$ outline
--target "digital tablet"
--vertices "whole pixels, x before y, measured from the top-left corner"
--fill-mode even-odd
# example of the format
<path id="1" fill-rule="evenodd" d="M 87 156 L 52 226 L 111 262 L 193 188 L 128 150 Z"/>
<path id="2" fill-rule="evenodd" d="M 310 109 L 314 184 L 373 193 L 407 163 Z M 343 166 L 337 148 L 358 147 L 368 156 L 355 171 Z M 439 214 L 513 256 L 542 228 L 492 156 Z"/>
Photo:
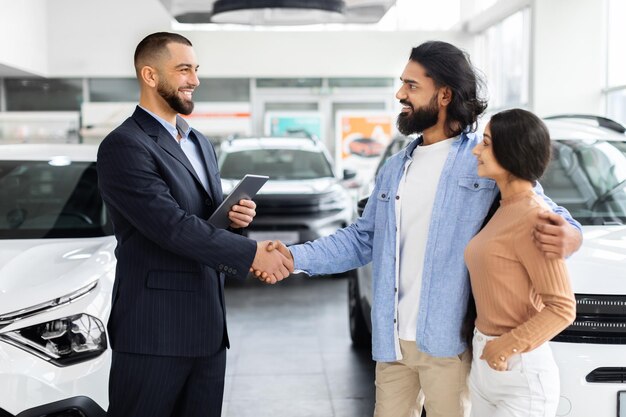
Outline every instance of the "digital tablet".
<path id="1" fill-rule="evenodd" d="M 218 207 L 208 220 L 209 223 L 216 227 L 225 229 L 229 226 L 231 222 L 228 217 L 228 213 L 233 205 L 236 205 L 242 199 L 252 199 L 269 178 L 268 176 L 254 175 L 247 174 L 234 188 L 230 193 Z"/>

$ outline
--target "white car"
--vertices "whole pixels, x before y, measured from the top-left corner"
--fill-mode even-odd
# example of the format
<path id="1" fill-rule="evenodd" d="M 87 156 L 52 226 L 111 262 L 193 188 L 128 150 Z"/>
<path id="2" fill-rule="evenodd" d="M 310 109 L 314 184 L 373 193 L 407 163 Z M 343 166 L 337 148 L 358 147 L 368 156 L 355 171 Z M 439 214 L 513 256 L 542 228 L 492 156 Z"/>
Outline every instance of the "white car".
<path id="1" fill-rule="evenodd" d="M 561 384 L 561 397 L 557 412 L 557 416 L 580 417 L 626 417 L 626 136 L 624 127 L 606 118 L 581 115 L 564 115 L 545 119 L 553 141 L 552 160 L 547 171 L 540 181 L 547 195 L 558 204 L 566 208 L 582 224 L 584 239 L 581 249 L 567 261 L 577 305 L 577 317 L 574 323 L 551 341 L 551 347 L 560 370 Z M 352 271 L 349 283 L 350 332 L 355 346 L 366 346 L 370 341 L 371 284 L 372 276 L 371 265 Z M 379 166 L 391 155 L 408 144 L 408 138 L 393 141 Z M 365 199 L 358 202 L 361 212 L 365 204 Z"/>
<path id="2" fill-rule="evenodd" d="M 98 190 L 95 164 L 97 147 L 88 145 L 2 145 L 0 149 L 0 417 L 28 416 L 101 417 L 108 404 L 107 387 L 111 356 L 105 328 L 110 310 L 110 298 L 116 263 L 114 252 L 116 241 Z"/>
<path id="3" fill-rule="evenodd" d="M 332 166 L 332 159 L 321 141 L 311 137 L 258 137 L 256 138 L 235 138 L 224 141 L 220 147 L 219 163 L 223 192 L 228 195 L 236 184 L 246 174 L 268 175 L 270 179 L 261 189 L 254 199 L 257 205 L 255 221 L 244 231 L 247 237 L 255 240 L 278 239 L 287 244 L 301 243 L 331 234 L 350 223 L 353 215 L 352 201 L 341 181 L 356 177 L 356 172 L 345 169 L 341 178 L 336 175 Z"/>

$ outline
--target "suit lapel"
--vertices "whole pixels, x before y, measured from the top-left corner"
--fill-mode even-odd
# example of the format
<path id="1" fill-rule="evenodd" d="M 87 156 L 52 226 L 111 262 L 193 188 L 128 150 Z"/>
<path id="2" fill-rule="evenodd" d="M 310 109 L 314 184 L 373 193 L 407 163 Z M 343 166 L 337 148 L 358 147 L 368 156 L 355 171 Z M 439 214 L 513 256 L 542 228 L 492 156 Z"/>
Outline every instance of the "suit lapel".
<path id="1" fill-rule="evenodd" d="M 210 145 L 207 140 L 203 135 L 198 134 L 192 129 L 189 135 L 193 135 L 201 150 L 205 167 L 207 171 L 212 200 L 218 204 L 220 204 L 223 198 L 223 194 L 220 181 L 219 180 L 219 175 L 217 175 L 218 167 L 214 152 L 210 149 Z"/>
<path id="2" fill-rule="evenodd" d="M 137 107 L 132 117 L 133 117 L 144 131 L 155 140 L 156 143 L 169 154 L 182 164 L 197 182 L 200 186 L 204 191 L 204 187 L 201 182 L 191 164 L 179 145 L 176 144 L 174 139 L 160 123 L 149 114 L 139 107 Z"/>

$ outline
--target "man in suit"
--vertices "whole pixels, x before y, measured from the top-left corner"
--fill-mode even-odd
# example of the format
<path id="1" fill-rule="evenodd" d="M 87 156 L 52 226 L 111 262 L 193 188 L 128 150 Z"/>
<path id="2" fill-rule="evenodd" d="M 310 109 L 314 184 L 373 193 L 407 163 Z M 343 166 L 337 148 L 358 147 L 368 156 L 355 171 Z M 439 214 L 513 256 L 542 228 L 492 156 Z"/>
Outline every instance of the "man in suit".
<path id="1" fill-rule="evenodd" d="M 226 275 L 245 278 L 250 267 L 269 271 L 277 281 L 288 276 L 291 263 L 279 253 L 260 250 L 264 246 L 235 233 L 250 223 L 256 214 L 254 201 L 242 200 L 229 211 L 230 230 L 217 229 L 206 221 L 223 199 L 215 151 L 209 141 L 197 131 L 190 128 L 180 114 L 190 114 L 193 109 L 192 93 L 199 84 L 197 74 L 198 64 L 190 41 L 177 34 L 160 32 L 149 35 L 138 44 L 133 62 L 140 85 L 140 100 L 134 114 L 106 137 L 99 148 L 97 163 L 100 190 L 113 222 L 117 241 L 116 256 L 118 260 L 108 330 L 113 352 L 109 388 L 109 416 L 116 417 L 200 417 L 219 417 L 221 413 L 226 355 L 229 344 L 225 319 L 223 286 Z"/>

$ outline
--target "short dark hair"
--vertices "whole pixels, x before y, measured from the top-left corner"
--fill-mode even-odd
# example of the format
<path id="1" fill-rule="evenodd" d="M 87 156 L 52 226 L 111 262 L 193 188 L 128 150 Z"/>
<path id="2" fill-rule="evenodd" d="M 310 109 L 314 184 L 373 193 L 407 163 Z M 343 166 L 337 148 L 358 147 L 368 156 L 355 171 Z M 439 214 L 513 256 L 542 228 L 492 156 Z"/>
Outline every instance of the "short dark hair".
<path id="1" fill-rule="evenodd" d="M 452 136 L 456 136 L 466 129 L 476 131 L 478 117 L 487 109 L 487 101 L 478 97 L 479 90 L 485 91 L 485 83 L 472 65 L 468 54 L 452 44 L 440 41 L 428 41 L 412 49 L 410 59 L 424 67 L 427 76 L 433 79 L 436 87 L 448 87 L 452 92 L 452 99 L 447 109 L 446 133 Z"/>
<path id="2" fill-rule="evenodd" d="M 494 155 L 499 164 L 506 170 L 518 178 L 534 182 L 542 176 L 550 161 L 551 155 L 551 148 L 550 137 L 548 129 L 541 119 L 531 112 L 521 109 L 511 109 L 494 114 L 490 121 L 491 140 Z"/>
<path id="3" fill-rule="evenodd" d="M 134 55 L 134 63 L 135 69 L 138 75 L 142 66 L 146 65 L 146 62 L 158 57 L 167 52 L 167 45 L 170 43 L 176 43 L 193 46 L 189 40 L 183 36 L 175 33 L 165 32 L 156 32 L 145 37 L 137 46 Z"/>

